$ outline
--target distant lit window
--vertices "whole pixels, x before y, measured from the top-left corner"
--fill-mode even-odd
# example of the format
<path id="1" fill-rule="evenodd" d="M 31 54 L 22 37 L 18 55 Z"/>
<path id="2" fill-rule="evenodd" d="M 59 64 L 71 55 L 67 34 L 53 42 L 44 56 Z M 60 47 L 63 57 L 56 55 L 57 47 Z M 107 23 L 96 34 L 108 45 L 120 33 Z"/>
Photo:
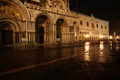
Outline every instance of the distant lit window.
<path id="1" fill-rule="evenodd" d="M 87 21 L 87 26 L 89 26 L 89 23 Z"/>
<path id="2" fill-rule="evenodd" d="M 83 23 L 84 22 L 80 21 L 80 25 L 83 25 Z"/>

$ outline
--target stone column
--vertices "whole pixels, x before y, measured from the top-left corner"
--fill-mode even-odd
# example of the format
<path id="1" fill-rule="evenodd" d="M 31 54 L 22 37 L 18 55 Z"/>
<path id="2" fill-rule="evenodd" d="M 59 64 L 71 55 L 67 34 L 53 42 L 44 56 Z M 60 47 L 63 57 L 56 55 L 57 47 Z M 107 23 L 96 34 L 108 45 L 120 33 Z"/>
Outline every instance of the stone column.
<path id="1" fill-rule="evenodd" d="M 28 33 L 26 31 L 26 43 L 28 43 Z"/>
<path id="2" fill-rule="evenodd" d="M 33 32 L 33 41 L 35 44 L 35 32 Z"/>
<path id="3" fill-rule="evenodd" d="M 31 32 L 29 32 L 29 44 L 31 41 Z"/>
<path id="4" fill-rule="evenodd" d="M 56 25 L 54 24 L 52 24 L 51 27 L 50 32 L 50 36 L 49 37 L 51 38 L 51 42 L 54 43 L 56 42 L 56 35 L 55 31 L 56 33 L 55 27 L 56 29 Z"/>
<path id="5" fill-rule="evenodd" d="M 0 46 L 2 43 L 2 33 L 0 29 Z"/>
<path id="6" fill-rule="evenodd" d="M 32 31 L 30 34 L 30 40 L 32 43 Z"/>
<path id="7" fill-rule="evenodd" d="M 46 26 L 47 28 L 46 24 L 44 27 L 43 25 L 44 31 L 44 43 L 47 43 L 47 33 Z"/>
<path id="8" fill-rule="evenodd" d="M 21 32 L 19 32 L 19 43 L 21 43 Z"/>
<path id="9" fill-rule="evenodd" d="M 15 31 L 13 31 L 13 45 L 15 42 Z"/>
<path id="10" fill-rule="evenodd" d="M 28 35 L 27 31 L 28 25 L 28 21 L 26 20 L 25 32 L 26 43 L 28 43 Z"/>
<path id="11" fill-rule="evenodd" d="M 53 33 L 54 35 L 54 43 L 56 43 L 56 24 L 53 25 L 54 29 Z"/>

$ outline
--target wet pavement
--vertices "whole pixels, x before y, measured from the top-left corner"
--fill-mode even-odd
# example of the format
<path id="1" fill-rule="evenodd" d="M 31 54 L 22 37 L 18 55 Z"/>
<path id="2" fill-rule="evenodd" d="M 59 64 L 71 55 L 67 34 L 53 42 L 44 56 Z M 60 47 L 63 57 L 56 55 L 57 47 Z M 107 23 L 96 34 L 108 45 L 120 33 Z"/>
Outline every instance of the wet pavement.
<path id="1" fill-rule="evenodd" d="M 85 45 L 79 47 L 61 48 L 46 49 L 42 47 L 36 48 L 26 48 L 22 47 L 22 49 L 6 48 L 4 48 L 0 49 L 0 80 L 120 80 L 120 43 L 112 44 L 114 43 L 106 44 L 103 42 L 102 42 L 99 44 L 91 44 L 88 42 L 86 42 Z"/>

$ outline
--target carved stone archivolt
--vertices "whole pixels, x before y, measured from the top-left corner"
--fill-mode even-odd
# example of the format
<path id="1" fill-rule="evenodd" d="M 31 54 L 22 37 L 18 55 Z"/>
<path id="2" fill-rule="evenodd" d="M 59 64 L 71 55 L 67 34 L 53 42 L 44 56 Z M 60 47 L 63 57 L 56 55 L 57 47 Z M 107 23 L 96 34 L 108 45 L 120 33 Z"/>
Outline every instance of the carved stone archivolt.
<path id="1" fill-rule="evenodd" d="M 28 19 L 26 20 L 30 19 L 29 15 L 30 17 L 29 13 L 23 4 L 18 0 L 1 0 L 0 3 L 0 14 L 8 13 L 10 15 L 15 16 L 13 17 L 20 19 L 25 20 Z"/>
<path id="2" fill-rule="evenodd" d="M 17 31 L 21 31 L 22 29 L 21 25 L 22 26 L 23 25 L 19 24 L 18 20 L 17 22 L 14 18 L 2 18 L 4 19 L 0 20 L 0 26 L 5 23 L 9 23 L 13 25 L 14 26 L 14 30 Z"/>

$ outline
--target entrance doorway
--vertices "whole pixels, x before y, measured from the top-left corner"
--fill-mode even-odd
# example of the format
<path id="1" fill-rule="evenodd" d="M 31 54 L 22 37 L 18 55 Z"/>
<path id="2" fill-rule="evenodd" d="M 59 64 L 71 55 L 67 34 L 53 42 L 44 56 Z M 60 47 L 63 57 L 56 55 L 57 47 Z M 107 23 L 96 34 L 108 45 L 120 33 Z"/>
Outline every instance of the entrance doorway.
<path id="1" fill-rule="evenodd" d="M 44 43 L 44 28 L 41 26 L 39 29 L 39 43 L 42 44 Z"/>
<path id="2" fill-rule="evenodd" d="M 13 30 L 2 30 L 2 45 L 13 45 Z"/>
<path id="3" fill-rule="evenodd" d="M 50 21 L 46 15 L 40 15 L 42 16 L 38 16 L 36 19 L 35 27 L 36 31 L 35 36 L 36 43 L 41 44 L 48 43 L 49 41 L 49 26 L 51 22 Z"/>
<path id="4" fill-rule="evenodd" d="M 68 29 L 64 28 L 67 27 L 67 22 L 63 19 L 58 19 L 56 23 L 56 33 L 57 31 L 56 36 L 58 42 L 63 42 L 66 38 L 63 36 L 67 36 L 63 34 L 66 33 Z"/>
<path id="5" fill-rule="evenodd" d="M 13 45 L 13 25 L 11 25 L 11 24 L 7 22 L 3 22 L 2 24 L 1 22 L 0 29 L 0 44 L 3 45 Z"/>

